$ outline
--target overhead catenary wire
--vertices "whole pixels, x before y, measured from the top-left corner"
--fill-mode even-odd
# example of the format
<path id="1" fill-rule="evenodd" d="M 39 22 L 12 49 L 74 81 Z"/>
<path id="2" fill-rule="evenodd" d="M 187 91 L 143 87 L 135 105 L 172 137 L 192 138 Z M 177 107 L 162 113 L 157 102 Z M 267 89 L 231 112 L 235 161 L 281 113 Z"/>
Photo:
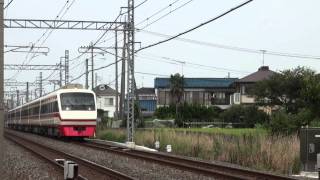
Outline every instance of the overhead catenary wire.
<path id="1" fill-rule="evenodd" d="M 137 23 L 136 26 L 138 26 L 149 20 L 155 16 L 168 9 L 168 8 L 172 8 L 172 6 L 182 0 L 175 0 L 175 1 L 157 11 L 145 19 Z M 164 18 L 165 17 L 180 9 L 188 4 L 192 1 L 194 0 L 189 0 L 189 1 L 174 9 L 175 10 L 170 10 L 170 12 L 165 14 L 166 15 L 163 15 L 155 21 L 157 22 Z M 116 37 L 114 36 L 113 36 L 109 38 L 102 41 L 103 42 L 101 42 L 97 44 L 101 44 L 108 41 L 113 39 L 114 38 Z M 155 23 L 155 22 L 150 23 L 152 24 L 148 24 L 143 27 L 143 29 L 144 29 Z M 120 41 L 122 40 L 118 41 L 118 42 L 122 42 Z"/>
<path id="2" fill-rule="evenodd" d="M 113 65 L 115 65 L 116 62 L 120 62 L 122 60 L 118 60 L 118 61 L 110 63 L 110 64 L 97 68 L 93 69 L 94 71 L 98 71 L 99 70 L 104 69 Z M 70 82 L 72 82 L 79 79 L 87 73 L 83 73 L 81 74 L 77 77 L 71 80 Z M 92 70 L 88 70 L 89 73 L 93 71 Z"/>
<path id="3" fill-rule="evenodd" d="M 35 45 L 40 42 L 41 39 L 46 36 L 47 33 L 50 32 L 44 40 L 43 39 L 40 46 L 38 47 L 41 47 L 49 37 L 52 33 L 55 30 L 53 29 L 47 29 L 38 40 L 37 39 L 35 43 L 33 43 L 29 51 L 26 56 L 24 62 L 23 60 L 22 64 L 29 64 L 33 58 L 34 59 L 36 56 L 36 54 L 32 52 L 38 48 L 34 48 Z M 71 4 L 68 7 L 69 0 L 66 1 L 66 2 L 60 10 L 56 16 L 55 19 L 56 21 L 58 18 L 62 19 L 63 17 L 68 11 L 75 1 L 76 0 L 73 0 Z M 8 79 L 12 79 L 16 77 L 21 71 L 17 71 L 13 76 Z M 32 53 L 33 53 L 33 54 L 29 60 L 29 54 Z"/>
<path id="4" fill-rule="evenodd" d="M 204 22 L 192 28 L 178 34 L 167 39 L 157 42 L 153 44 L 148 45 L 139 49 L 135 51 L 136 53 L 143 50 L 159 45 L 172 40 L 186 34 L 195 30 L 216 20 L 221 18 L 230 13 L 244 6 L 253 1 L 254 0 L 249 0 L 245 2 L 240 4 L 233 8 L 219 15 Z"/>
<path id="5" fill-rule="evenodd" d="M 3 8 L 4 10 L 8 8 L 11 4 L 13 1 L 14 0 L 11 0 L 11 1 L 7 3 L 5 7 Z"/>
<path id="6" fill-rule="evenodd" d="M 97 71 L 103 69 L 104 69 L 113 65 L 114 65 L 119 62 L 123 60 L 126 60 L 124 59 L 120 56 L 117 57 L 121 58 L 117 61 L 111 63 L 107 65 L 103 66 L 93 69 L 93 71 Z M 81 78 L 82 76 L 86 74 L 86 73 L 87 72 L 83 73 L 77 77 L 71 80 L 70 82 L 72 82 L 76 80 Z M 103 50 L 105 53 L 110 54 L 115 56 L 115 54 L 106 50 Z M 88 72 L 92 72 L 92 70 L 88 70 Z"/>
<path id="7" fill-rule="evenodd" d="M 168 9 L 169 8 L 173 7 L 171 6 L 173 5 L 180 1 L 181 0 L 175 0 L 175 1 L 166 6 L 167 7 L 162 8 L 149 16 L 143 20 L 139 22 L 136 24 L 137 26 L 145 22 L 146 22 L 155 16 Z"/>
<path id="8" fill-rule="evenodd" d="M 139 29 L 144 29 L 159 21 L 165 17 L 178 10 L 184 7 L 193 1 L 195 0 L 190 0 L 188 1 L 174 9 L 175 10 L 172 10 L 158 18 L 150 23 L 149 23 L 141 28 Z"/>

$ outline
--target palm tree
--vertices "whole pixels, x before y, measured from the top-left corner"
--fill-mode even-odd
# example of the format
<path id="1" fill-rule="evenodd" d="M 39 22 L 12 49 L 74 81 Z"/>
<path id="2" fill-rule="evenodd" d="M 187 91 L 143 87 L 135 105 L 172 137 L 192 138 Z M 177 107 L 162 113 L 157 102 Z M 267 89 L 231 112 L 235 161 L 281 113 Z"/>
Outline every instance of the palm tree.
<path id="1" fill-rule="evenodd" d="M 173 101 L 172 101 L 176 108 L 176 119 L 178 116 L 178 107 L 179 107 L 183 97 L 184 93 L 184 76 L 182 76 L 178 73 L 175 74 L 170 76 L 170 93 Z"/>

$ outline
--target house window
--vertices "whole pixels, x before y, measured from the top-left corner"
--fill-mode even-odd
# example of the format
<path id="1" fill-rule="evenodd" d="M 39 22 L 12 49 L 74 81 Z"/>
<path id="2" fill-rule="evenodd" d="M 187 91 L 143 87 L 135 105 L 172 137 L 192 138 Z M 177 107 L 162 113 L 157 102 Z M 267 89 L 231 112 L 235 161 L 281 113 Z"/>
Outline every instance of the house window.
<path id="1" fill-rule="evenodd" d="M 240 101 L 240 93 L 234 93 L 234 99 L 235 103 L 239 103 Z"/>
<path id="2" fill-rule="evenodd" d="M 246 89 L 245 85 L 242 85 L 241 88 L 241 94 L 246 94 Z"/>
<path id="3" fill-rule="evenodd" d="M 113 106 L 114 105 L 114 101 L 113 100 L 115 99 L 111 98 L 105 98 L 105 100 L 104 105 L 107 106 Z"/>
<path id="4" fill-rule="evenodd" d="M 211 104 L 214 105 L 221 105 L 226 104 L 226 97 L 225 93 L 221 92 L 215 92 L 211 94 Z"/>

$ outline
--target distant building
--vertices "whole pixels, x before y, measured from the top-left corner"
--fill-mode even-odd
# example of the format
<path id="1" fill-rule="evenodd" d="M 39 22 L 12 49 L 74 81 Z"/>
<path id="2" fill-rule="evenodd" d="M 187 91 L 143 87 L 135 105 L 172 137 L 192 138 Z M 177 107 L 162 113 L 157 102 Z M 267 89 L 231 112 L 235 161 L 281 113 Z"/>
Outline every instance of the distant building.
<path id="1" fill-rule="evenodd" d="M 107 85 L 103 84 L 101 84 L 94 88 L 93 90 L 96 94 L 97 100 L 97 109 L 100 109 L 104 111 L 105 117 L 106 115 L 109 117 L 114 117 L 115 112 L 116 108 L 116 101 L 115 101 L 117 93 L 116 92 L 116 91 Z"/>
<path id="2" fill-rule="evenodd" d="M 154 88 L 150 88 L 142 87 L 144 88 L 137 89 L 136 92 L 138 96 L 140 109 L 143 116 L 152 116 L 154 113 L 156 109 L 157 105 L 157 98 L 155 93 L 155 89 Z"/>
<path id="3" fill-rule="evenodd" d="M 239 79 L 237 78 L 184 78 L 184 82 L 185 84 L 184 89 L 183 102 L 191 104 L 196 104 L 208 106 L 217 106 L 223 109 L 230 107 L 231 101 L 231 97 L 236 91 L 235 87 L 232 86 L 233 83 Z M 170 91 L 170 78 L 156 78 L 154 86 L 155 86 L 155 90 L 157 98 L 157 106 L 163 106 L 170 105 L 172 102 Z"/>
<path id="4" fill-rule="evenodd" d="M 268 79 L 273 75 L 277 72 L 275 72 L 268 69 L 270 68 L 267 66 L 261 66 L 257 71 L 234 82 L 234 86 L 236 90 L 237 91 L 233 94 L 231 104 L 251 104 L 255 103 L 255 101 L 254 97 L 247 93 L 250 91 L 250 90 L 254 85 L 256 83 L 263 80 Z"/>

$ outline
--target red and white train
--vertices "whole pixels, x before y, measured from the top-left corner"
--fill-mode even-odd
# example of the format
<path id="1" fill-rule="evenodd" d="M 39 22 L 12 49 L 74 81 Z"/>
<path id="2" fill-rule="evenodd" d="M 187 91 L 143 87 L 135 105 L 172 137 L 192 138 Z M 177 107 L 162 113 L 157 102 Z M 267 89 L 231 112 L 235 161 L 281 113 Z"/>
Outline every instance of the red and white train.
<path id="1" fill-rule="evenodd" d="M 6 126 L 15 129 L 54 136 L 69 137 L 91 137 L 95 134 L 97 114 L 95 93 L 92 90 L 71 88 L 72 89 L 60 89 L 51 93 L 8 111 L 6 121 Z"/>

